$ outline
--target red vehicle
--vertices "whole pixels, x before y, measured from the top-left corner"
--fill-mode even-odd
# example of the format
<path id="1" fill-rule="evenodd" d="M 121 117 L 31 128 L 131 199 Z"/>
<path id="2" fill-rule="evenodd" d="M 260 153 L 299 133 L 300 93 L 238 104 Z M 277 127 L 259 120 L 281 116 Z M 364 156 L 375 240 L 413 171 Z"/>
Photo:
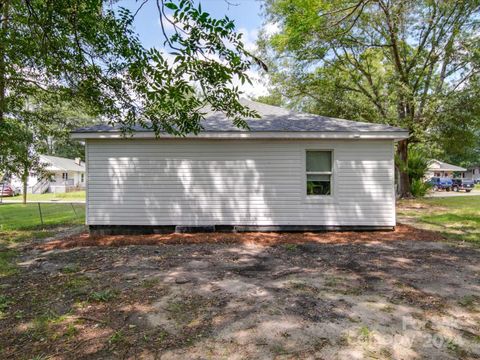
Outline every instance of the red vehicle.
<path id="1" fill-rule="evenodd" d="M 18 194 L 14 187 L 8 184 L 4 184 L 0 183 L 0 196 L 5 197 L 18 195 Z"/>

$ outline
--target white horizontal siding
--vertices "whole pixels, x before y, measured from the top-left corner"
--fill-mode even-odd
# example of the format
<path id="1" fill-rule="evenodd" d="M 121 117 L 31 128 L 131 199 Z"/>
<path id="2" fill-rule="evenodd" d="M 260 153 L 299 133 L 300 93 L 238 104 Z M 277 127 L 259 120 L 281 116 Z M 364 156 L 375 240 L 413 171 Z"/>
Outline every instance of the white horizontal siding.
<path id="1" fill-rule="evenodd" d="M 393 165 L 393 142 L 389 140 L 245 140 L 143 139 L 131 140 L 110 139 L 106 140 L 87 140 L 87 168 L 88 188 L 87 223 L 93 225 L 355 225 L 393 226 L 395 222 L 395 201 L 393 189 L 394 176 Z M 304 156 L 307 149 L 325 149 L 334 151 L 334 195 L 327 199 L 312 199 L 305 196 Z"/>

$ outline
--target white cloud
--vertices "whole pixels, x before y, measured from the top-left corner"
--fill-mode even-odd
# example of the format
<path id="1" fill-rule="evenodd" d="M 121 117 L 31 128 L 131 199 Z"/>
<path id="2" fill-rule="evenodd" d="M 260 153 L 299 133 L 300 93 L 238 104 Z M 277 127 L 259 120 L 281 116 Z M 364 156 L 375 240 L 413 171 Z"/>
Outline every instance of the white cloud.
<path id="1" fill-rule="evenodd" d="M 238 81 L 235 83 L 244 94 L 248 97 L 255 98 L 261 96 L 265 96 L 269 94 L 268 87 L 268 81 L 266 77 L 262 75 L 259 71 L 249 70 L 248 69 L 247 74 L 252 82 L 252 84 L 246 83 L 242 85 Z"/>
<path id="2" fill-rule="evenodd" d="M 239 27 L 238 32 L 243 34 L 243 42 L 247 51 L 252 52 L 256 51 L 257 47 L 256 43 L 258 36 L 258 30 L 256 29 L 249 30 L 245 28 L 240 28 Z"/>
<path id="3" fill-rule="evenodd" d="M 270 22 L 268 22 L 264 24 L 263 29 L 264 33 L 268 36 L 271 36 L 278 33 L 280 30 L 280 26 L 276 23 Z"/>
<path id="4" fill-rule="evenodd" d="M 159 27 L 161 28 L 163 22 L 163 26 L 168 36 L 170 36 L 174 34 L 176 25 L 178 29 L 182 29 L 182 27 L 180 23 L 175 22 L 175 21 L 172 15 L 168 14 L 165 15 L 166 19 L 164 17 L 162 22 L 159 16 L 157 22 Z"/>
<path id="5" fill-rule="evenodd" d="M 233 80 L 233 85 L 238 87 L 247 97 L 255 97 L 268 95 L 268 81 L 264 73 L 256 70 L 248 70 L 246 73 L 252 82 L 252 85 L 247 82 L 243 84 L 237 79 Z M 161 48 L 160 50 L 164 58 L 170 66 L 174 66 L 174 60 L 175 56 L 168 53 L 167 49 Z M 209 58 L 216 61 L 221 61 L 216 54 L 210 54 Z M 188 81 L 187 77 L 184 79 Z"/>
<path id="6" fill-rule="evenodd" d="M 246 83 L 242 84 L 239 80 L 234 81 L 234 85 L 239 87 L 239 89 L 243 92 L 245 96 L 255 98 L 259 96 L 264 96 L 269 94 L 268 87 L 268 79 L 266 74 L 262 70 L 258 70 L 248 70 L 247 74 L 253 84 Z M 257 49 L 256 42 L 258 37 L 259 31 L 256 29 L 239 28 L 238 32 L 243 34 L 243 42 L 247 51 L 254 53 Z M 166 48 L 160 49 L 163 55 L 169 64 L 169 65 L 173 65 L 174 56 L 169 54 Z M 167 32 L 171 34 L 174 30 L 172 25 L 166 20 L 164 23 Z M 211 60 L 220 61 L 220 60 L 216 54 L 209 54 L 208 56 Z"/>
<path id="7" fill-rule="evenodd" d="M 258 70 L 256 69 L 247 71 L 247 74 L 252 82 L 252 84 L 246 83 L 241 85 L 240 82 L 236 82 L 235 86 L 236 85 L 243 91 L 246 96 L 255 98 L 259 96 L 264 96 L 269 94 L 268 87 L 268 75 L 263 72 L 263 70 Z M 253 29 L 239 28 L 238 32 L 243 34 L 243 41 L 245 45 L 245 49 L 251 53 L 255 53 L 257 49 L 257 41 L 259 33 L 258 29 Z"/>

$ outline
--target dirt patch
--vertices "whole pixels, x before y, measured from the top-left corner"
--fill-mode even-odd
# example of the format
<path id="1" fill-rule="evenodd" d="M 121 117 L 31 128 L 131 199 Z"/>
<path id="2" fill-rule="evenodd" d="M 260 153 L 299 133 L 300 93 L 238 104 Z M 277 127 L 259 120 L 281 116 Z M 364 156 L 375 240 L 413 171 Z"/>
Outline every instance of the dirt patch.
<path id="1" fill-rule="evenodd" d="M 416 211 L 421 210 L 425 212 L 434 211 L 448 211 L 449 209 L 436 204 L 426 204 L 426 203 L 422 201 L 418 201 L 417 199 L 411 199 L 407 200 L 401 200 L 397 202 L 397 211 L 403 211 L 414 210 Z"/>
<path id="2" fill-rule="evenodd" d="M 67 236 L 65 240 L 55 239 L 28 245 L 18 259 L 18 274 L 0 278 L 0 358 L 103 359 L 164 359 L 207 358 L 258 359 L 322 358 L 353 359 L 370 358 L 415 359 L 419 358 L 472 359 L 480 357 L 480 250 L 472 246 L 439 241 L 442 237 L 430 232 L 417 232 L 406 226 L 399 226 L 396 232 L 297 234 L 182 234 L 124 237 L 89 237 L 85 234 Z"/>
<path id="3" fill-rule="evenodd" d="M 306 233 L 207 233 L 185 234 L 178 233 L 149 235 L 124 235 L 102 236 L 91 236 L 86 232 L 63 238 L 46 242 L 37 246 L 42 250 L 67 249 L 77 247 L 96 246 L 154 245 L 169 244 L 221 243 L 226 244 L 255 244 L 267 246 L 278 244 L 333 243 L 354 243 L 372 241 L 394 241 L 405 240 L 439 241 L 444 240 L 443 236 L 436 232 L 418 229 L 411 226 L 399 224 L 393 231 L 338 232 Z M 291 250 L 295 250 L 294 246 Z"/>
<path id="4" fill-rule="evenodd" d="M 335 322 L 346 318 L 348 310 L 352 306 L 342 299 L 338 301 L 332 301 L 320 299 L 315 299 L 315 297 L 304 295 L 300 295 L 293 298 L 288 310 L 291 314 L 301 317 L 308 321 L 315 322 L 319 322 L 330 321 Z"/>

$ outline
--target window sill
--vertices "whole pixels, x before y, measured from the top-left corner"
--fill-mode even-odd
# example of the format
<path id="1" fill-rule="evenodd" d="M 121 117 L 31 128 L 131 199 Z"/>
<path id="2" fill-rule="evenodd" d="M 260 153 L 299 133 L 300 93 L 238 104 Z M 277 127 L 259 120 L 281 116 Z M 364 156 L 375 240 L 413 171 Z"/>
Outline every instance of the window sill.
<path id="1" fill-rule="evenodd" d="M 303 199 L 304 203 L 314 204 L 319 203 L 335 203 L 337 198 L 333 195 L 305 195 Z"/>

